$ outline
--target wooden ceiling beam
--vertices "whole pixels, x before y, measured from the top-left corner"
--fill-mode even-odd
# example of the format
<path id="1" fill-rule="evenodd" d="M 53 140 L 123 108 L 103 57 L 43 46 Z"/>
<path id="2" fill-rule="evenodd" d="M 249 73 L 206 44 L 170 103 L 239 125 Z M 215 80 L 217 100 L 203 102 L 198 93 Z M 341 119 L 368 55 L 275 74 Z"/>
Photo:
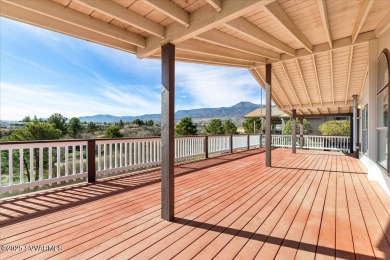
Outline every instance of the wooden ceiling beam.
<path id="1" fill-rule="evenodd" d="M 102 13 L 112 17 L 124 23 L 125 23 L 149 33 L 162 39 L 165 37 L 165 27 L 139 14 L 116 3 L 111 1 L 91 0 L 72 0 L 81 4 L 92 8 Z"/>
<path id="2" fill-rule="evenodd" d="M 381 22 L 380 22 L 375 30 L 375 34 L 377 38 L 381 36 L 386 30 L 390 29 L 390 10 L 384 17 Z"/>
<path id="3" fill-rule="evenodd" d="M 298 70 L 300 76 L 305 90 L 305 92 L 309 101 L 309 104 L 312 104 L 308 90 L 307 86 L 305 82 L 303 74 L 301 69 L 300 64 L 298 59 L 296 59 L 296 63 Z"/>
<path id="4" fill-rule="evenodd" d="M 250 43 L 228 34 L 215 29 L 211 29 L 213 30 L 208 31 L 197 36 L 196 38 L 210 43 L 215 44 L 236 50 L 252 54 L 257 55 L 271 59 L 276 59 L 276 60 L 280 59 L 280 54 L 267 49 L 262 48 L 256 45 Z"/>
<path id="5" fill-rule="evenodd" d="M 312 55 L 313 67 L 315 74 L 316 81 L 317 85 L 317 88 L 320 99 L 321 104 L 323 103 L 322 96 L 320 88 L 320 84 L 318 75 L 316 62 L 315 55 Z"/>
<path id="6" fill-rule="evenodd" d="M 330 48 L 332 48 L 332 40 L 330 28 L 329 24 L 328 11 L 327 13 L 326 1 L 324 0 L 317 0 L 320 14 L 322 23 L 326 38 L 327 38 L 329 45 Z"/>
<path id="7" fill-rule="evenodd" d="M 182 8 L 171 1 L 167 0 L 144 0 L 142 1 L 159 11 L 177 22 L 186 27 L 190 27 L 190 14 L 188 13 L 183 9 Z"/>
<path id="8" fill-rule="evenodd" d="M 166 27 L 166 37 L 162 40 L 156 37 L 147 39 L 147 47 L 144 49 L 140 48 L 137 52 L 137 57 L 144 58 L 156 54 L 159 50 L 161 46 L 169 42 L 177 44 L 210 30 L 227 22 L 243 15 L 254 9 L 257 9 L 276 0 L 248 0 L 244 1 L 230 0 L 223 0 L 223 8 L 221 12 L 216 12 L 210 5 L 206 5 L 195 11 L 191 15 L 191 22 L 188 28 L 184 27 L 180 24 L 174 23 Z M 162 2 L 162 0 L 152 0 L 156 2 Z"/>
<path id="9" fill-rule="evenodd" d="M 282 61 L 281 65 L 288 82 L 289 82 L 289 84 L 293 91 L 297 101 L 298 101 L 300 108 L 302 104 L 301 103 L 294 87 L 291 79 L 286 67 L 285 66 L 285 65 Z"/>
<path id="10" fill-rule="evenodd" d="M 352 46 L 356 46 L 361 44 L 365 44 L 372 40 L 376 38 L 375 33 L 375 31 L 371 31 L 369 32 L 361 33 L 353 43 L 352 42 L 352 37 L 346 37 L 341 39 L 335 40 L 332 43 L 332 48 L 329 47 L 329 43 L 325 43 L 313 46 L 313 51 L 312 53 L 308 51 L 305 49 L 300 49 L 296 50 L 296 56 L 294 57 L 291 56 L 286 54 L 281 54 L 281 61 L 285 61 L 289 60 L 303 57 L 314 54 L 319 54 L 321 53 L 335 50 Z"/>
<path id="11" fill-rule="evenodd" d="M 362 27 L 369 13 L 372 6 L 375 1 L 371 0 L 363 0 L 362 5 L 357 18 L 353 31 L 352 36 L 352 42 L 355 42 L 356 39 L 359 34 Z"/>
<path id="12" fill-rule="evenodd" d="M 233 50 L 225 47 L 219 46 L 202 41 L 194 39 L 190 39 L 177 45 L 176 44 L 176 49 L 180 49 L 185 50 L 190 52 L 201 53 L 212 56 L 216 56 L 229 58 L 246 61 L 254 62 L 263 64 L 266 63 L 266 58 L 255 55 L 253 55 L 239 51 Z"/>
<path id="13" fill-rule="evenodd" d="M 126 42 L 121 41 L 117 39 L 110 37 L 70 24 L 61 21 L 50 17 L 46 17 L 41 15 L 37 13 L 17 6 L 11 5 L 2 1 L 0 11 L 1 16 L 16 20 L 25 23 L 37 26 L 43 28 L 61 33 L 85 40 L 90 41 L 117 49 L 125 51 L 125 52 L 134 53 L 136 52 L 136 47 L 133 45 Z"/>
<path id="14" fill-rule="evenodd" d="M 292 108 L 288 105 L 283 106 L 282 109 L 323 109 L 335 107 L 349 107 L 353 105 L 353 101 L 348 101 L 346 105 L 344 101 L 336 101 L 334 106 L 332 102 L 323 102 L 323 104 L 319 103 L 306 104 L 298 105 L 293 105 Z"/>
<path id="15" fill-rule="evenodd" d="M 353 46 L 351 46 L 350 50 L 349 65 L 348 70 L 347 81 L 345 97 L 345 103 L 347 103 L 348 98 L 350 81 L 351 75 L 351 71 L 353 56 Z"/>
<path id="16" fill-rule="evenodd" d="M 252 39 L 263 43 L 270 47 L 276 48 L 281 52 L 286 53 L 290 55 L 295 56 L 295 49 L 282 42 L 253 24 L 242 17 L 240 17 L 226 23 L 225 25 L 230 28 Z"/>
<path id="17" fill-rule="evenodd" d="M 119 40 L 129 43 L 141 48 L 146 48 L 146 43 L 145 38 L 133 33 L 104 22 L 100 20 L 93 18 L 64 6 L 51 1 L 41 0 L 3 0 L 4 3 L 8 3 L 26 9 L 61 21 L 76 26 Z"/>
<path id="18" fill-rule="evenodd" d="M 175 60 L 178 61 L 189 62 L 193 63 L 206 64 L 218 65 L 227 66 L 240 67 L 247 68 L 253 66 L 253 64 L 255 63 L 246 61 L 229 58 L 225 57 L 217 56 L 211 56 L 207 54 L 191 52 L 185 50 L 179 49 L 177 49 L 175 53 Z M 161 54 L 157 54 L 152 56 L 149 58 L 161 59 Z"/>
<path id="19" fill-rule="evenodd" d="M 278 24 L 284 28 L 299 42 L 310 52 L 313 52 L 313 46 L 307 38 L 302 32 L 294 23 L 290 18 L 279 5 L 277 2 L 273 2 L 267 5 L 266 5 L 264 9 L 268 15 L 270 15 Z"/>
<path id="20" fill-rule="evenodd" d="M 206 0 L 206 2 L 214 8 L 217 12 L 221 12 L 222 10 L 222 4 L 221 0 Z"/>

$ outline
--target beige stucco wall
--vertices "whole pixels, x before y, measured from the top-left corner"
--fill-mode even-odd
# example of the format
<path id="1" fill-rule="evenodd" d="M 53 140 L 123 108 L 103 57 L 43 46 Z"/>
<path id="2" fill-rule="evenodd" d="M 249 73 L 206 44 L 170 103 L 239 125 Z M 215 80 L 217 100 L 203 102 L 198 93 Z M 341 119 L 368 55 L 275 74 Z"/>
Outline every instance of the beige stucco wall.
<path id="1" fill-rule="evenodd" d="M 362 108 L 368 104 L 369 110 L 368 122 L 369 126 L 368 132 L 369 130 L 368 154 L 360 154 L 361 160 L 368 169 L 368 178 L 371 180 L 377 181 L 390 197 L 390 178 L 385 169 L 380 166 L 376 163 L 377 159 L 376 149 L 377 149 L 376 119 L 376 88 L 376 81 L 377 67 L 375 66 L 369 66 L 369 75 L 367 79 L 366 86 L 359 104 Z M 370 48 L 375 51 L 370 52 L 371 65 L 374 65 L 382 51 L 386 48 L 390 51 L 390 29 L 389 29 L 379 37 L 377 41 L 370 42 L 371 47 Z M 360 134 L 360 140 L 362 140 L 361 132 Z"/>

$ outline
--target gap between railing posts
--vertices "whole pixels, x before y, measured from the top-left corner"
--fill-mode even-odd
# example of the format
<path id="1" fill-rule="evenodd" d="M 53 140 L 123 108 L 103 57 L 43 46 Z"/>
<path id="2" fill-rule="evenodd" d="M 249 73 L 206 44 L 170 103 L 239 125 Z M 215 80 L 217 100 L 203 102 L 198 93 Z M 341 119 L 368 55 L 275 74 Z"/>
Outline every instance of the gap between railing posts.
<path id="1" fill-rule="evenodd" d="M 96 181 L 96 166 L 95 162 L 96 146 L 96 141 L 94 140 L 88 140 L 87 161 L 88 159 L 88 175 L 87 179 L 88 183 L 91 183 Z"/>

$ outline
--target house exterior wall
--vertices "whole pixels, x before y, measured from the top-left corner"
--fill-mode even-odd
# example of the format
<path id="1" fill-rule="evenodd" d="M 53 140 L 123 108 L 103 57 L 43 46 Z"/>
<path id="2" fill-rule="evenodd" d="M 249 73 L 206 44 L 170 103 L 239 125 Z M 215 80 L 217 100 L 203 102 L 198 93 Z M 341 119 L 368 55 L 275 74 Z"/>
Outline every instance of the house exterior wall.
<path id="1" fill-rule="evenodd" d="M 360 117 L 362 117 L 362 110 L 367 104 L 368 108 L 368 150 L 366 154 L 360 153 L 360 158 L 363 163 L 368 169 L 368 179 L 377 181 L 390 197 L 390 177 L 386 170 L 377 163 L 378 138 L 376 126 L 377 128 L 377 84 L 378 58 L 382 51 L 386 48 L 390 51 L 390 28 L 377 39 L 369 41 L 369 68 L 366 86 L 359 104 L 361 108 Z M 360 120 L 360 129 L 362 129 L 362 120 Z M 362 140 L 362 133 L 360 130 L 360 140 Z"/>

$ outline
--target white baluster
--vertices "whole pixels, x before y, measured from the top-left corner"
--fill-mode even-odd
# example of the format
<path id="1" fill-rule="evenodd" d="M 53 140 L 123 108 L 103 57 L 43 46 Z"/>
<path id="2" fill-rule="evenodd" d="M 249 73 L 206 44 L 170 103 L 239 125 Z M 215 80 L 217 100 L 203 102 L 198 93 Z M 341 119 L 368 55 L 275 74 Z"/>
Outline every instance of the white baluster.
<path id="1" fill-rule="evenodd" d="M 23 184 L 24 182 L 24 171 L 23 156 L 24 156 L 23 152 L 23 148 L 19 149 L 19 159 L 20 175 L 20 184 Z M 49 156 L 49 163 L 51 158 Z M 0 164 L 0 168 L 1 170 L 1 166 Z M 51 173 L 50 171 L 49 175 Z"/>

